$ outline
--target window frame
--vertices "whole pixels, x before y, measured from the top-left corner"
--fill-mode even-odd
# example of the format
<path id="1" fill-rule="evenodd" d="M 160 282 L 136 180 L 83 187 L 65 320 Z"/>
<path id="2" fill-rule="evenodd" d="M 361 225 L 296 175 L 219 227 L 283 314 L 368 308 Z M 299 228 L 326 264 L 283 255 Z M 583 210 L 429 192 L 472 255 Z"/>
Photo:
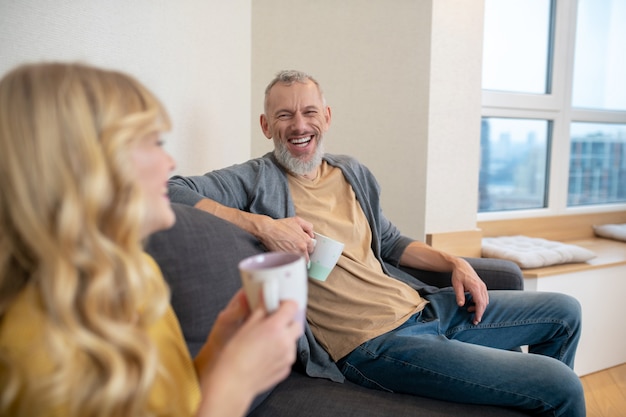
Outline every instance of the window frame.
<path id="1" fill-rule="evenodd" d="M 551 0 L 553 11 L 551 33 L 553 37 L 553 44 L 549 49 L 553 55 L 548 70 L 553 72 L 547 76 L 551 83 L 546 94 L 535 94 L 482 90 L 482 104 L 481 117 L 502 117 L 544 119 L 552 122 L 551 147 L 548 151 L 547 200 L 547 208 L 526 209 L 492 212 L 477 212 L 478 221 L 497 220 L 567 214 L 575 214 L 626 210 L 626 204 L 617 203 L 571 207 L 567 206 L 569 172 L 570 134 L 570 123 L 575 122 L 608 123 L 626 124 L 626 111 L 620 111 L 573 108 L 571 103 L 572 95 L 578 0 Z"/>

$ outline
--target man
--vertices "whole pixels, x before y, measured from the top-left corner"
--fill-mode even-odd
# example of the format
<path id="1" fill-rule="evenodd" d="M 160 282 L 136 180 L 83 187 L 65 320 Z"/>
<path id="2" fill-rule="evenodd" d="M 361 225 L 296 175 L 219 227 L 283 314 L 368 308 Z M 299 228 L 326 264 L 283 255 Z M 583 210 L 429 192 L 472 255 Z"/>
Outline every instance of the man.
<path id="1" fill-rule="evenodd" d="M 283 71 L 266 88 L 264 114 L 259 118 L 265 137 L 274 141 L 274 152 L 248 162 L 194 177 L 173 177 L 170 181 L 170 196 L 173 201 L 194 205 L 232 222 L 257 236 L 268 249 L 299 252 L 306 256 L 312 251 L 313 230 L 343 242 L 346 248 L 327 281 L 310 280 L 307 319 L 315 338 L 349 380 L 368 387 L 462 402 L 507 406 L 547 415 L 584 416 L 585 408 L 582 387 L 572 368 L 580 331 L 580 307 L 577 301 L 562 294 L 504 291 L 490 292 L 467 262 L 404 236 L 381 212 L 378 183 L 369 170 L 353 158 L 323 153 L 323 138 L 330 125 L 331 113 L 316 80 L 300 71 Z M 423 295 L 391 276 L 385 263 L 452 273 L 452 290 Z M 513 352 L 512 348 L 528 344 L 530 355 Z"/>

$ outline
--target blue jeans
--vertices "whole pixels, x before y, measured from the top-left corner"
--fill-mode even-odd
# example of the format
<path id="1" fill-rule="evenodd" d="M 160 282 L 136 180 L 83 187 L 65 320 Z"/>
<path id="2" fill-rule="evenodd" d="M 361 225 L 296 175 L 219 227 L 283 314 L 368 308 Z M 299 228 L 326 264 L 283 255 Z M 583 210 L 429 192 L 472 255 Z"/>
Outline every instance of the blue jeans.
<path id="1" fill-rule="evenodd" d="M 539 415 L 576 417 L 585 415 L 585 400 L 581 382 L 572 369 L 576 349 L 580 335 L 581 317 L 580 303 L 570 296 L 554 293 L 508 291 L 490 291 L 490 302 L 480 324 L 473 325 L 466 307 L 458 308 L 452 290 L 445 290 L 425 297 L 430 301 L 422 312 L 416 314 L 398 328 L 364 343 L 337 363 L 348 380 L 367 387 L 466 403 L 495 405 L 522 409 Z M 521 353 L 513 349 L 528 344 L 529 354 Z"/>

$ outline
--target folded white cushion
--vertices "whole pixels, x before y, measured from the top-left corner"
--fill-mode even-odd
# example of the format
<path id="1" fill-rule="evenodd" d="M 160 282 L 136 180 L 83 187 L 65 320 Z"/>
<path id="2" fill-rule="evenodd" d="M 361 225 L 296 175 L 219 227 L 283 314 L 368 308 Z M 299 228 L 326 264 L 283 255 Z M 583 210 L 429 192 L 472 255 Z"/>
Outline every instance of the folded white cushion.
<path id="1" fill-rule="evenodd" d="M 626 223 L 624 224 L 611 224 L 597 225 L 593 226 L 594 231 L 597 236 L 603 237 L 616 240 L 626 241 Z"/>
<path id="2" fill-rule="evenodd" d="M 536 268 L 553 265 L 567 263 L 584 262 L 596 256 L 593 252 L 580 246 L 549 240 L 518 235 L 514 236 L 490 237 L 482 239 L 482 257 L 496 258 L 510 260 L 518 264 L 522 268 Z"/>

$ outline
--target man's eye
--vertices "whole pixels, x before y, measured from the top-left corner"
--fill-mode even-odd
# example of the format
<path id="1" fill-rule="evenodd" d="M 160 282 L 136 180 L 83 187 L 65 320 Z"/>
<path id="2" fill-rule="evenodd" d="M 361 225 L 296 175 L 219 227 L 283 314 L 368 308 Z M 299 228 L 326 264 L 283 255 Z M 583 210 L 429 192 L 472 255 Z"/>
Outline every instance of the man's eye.
<path id="1" fill-rule="evenodd" d="M 289 118 L 289 114 L 279 114 L 277 117 L 277 118 L 282 120 L 287 119 Z"/>

